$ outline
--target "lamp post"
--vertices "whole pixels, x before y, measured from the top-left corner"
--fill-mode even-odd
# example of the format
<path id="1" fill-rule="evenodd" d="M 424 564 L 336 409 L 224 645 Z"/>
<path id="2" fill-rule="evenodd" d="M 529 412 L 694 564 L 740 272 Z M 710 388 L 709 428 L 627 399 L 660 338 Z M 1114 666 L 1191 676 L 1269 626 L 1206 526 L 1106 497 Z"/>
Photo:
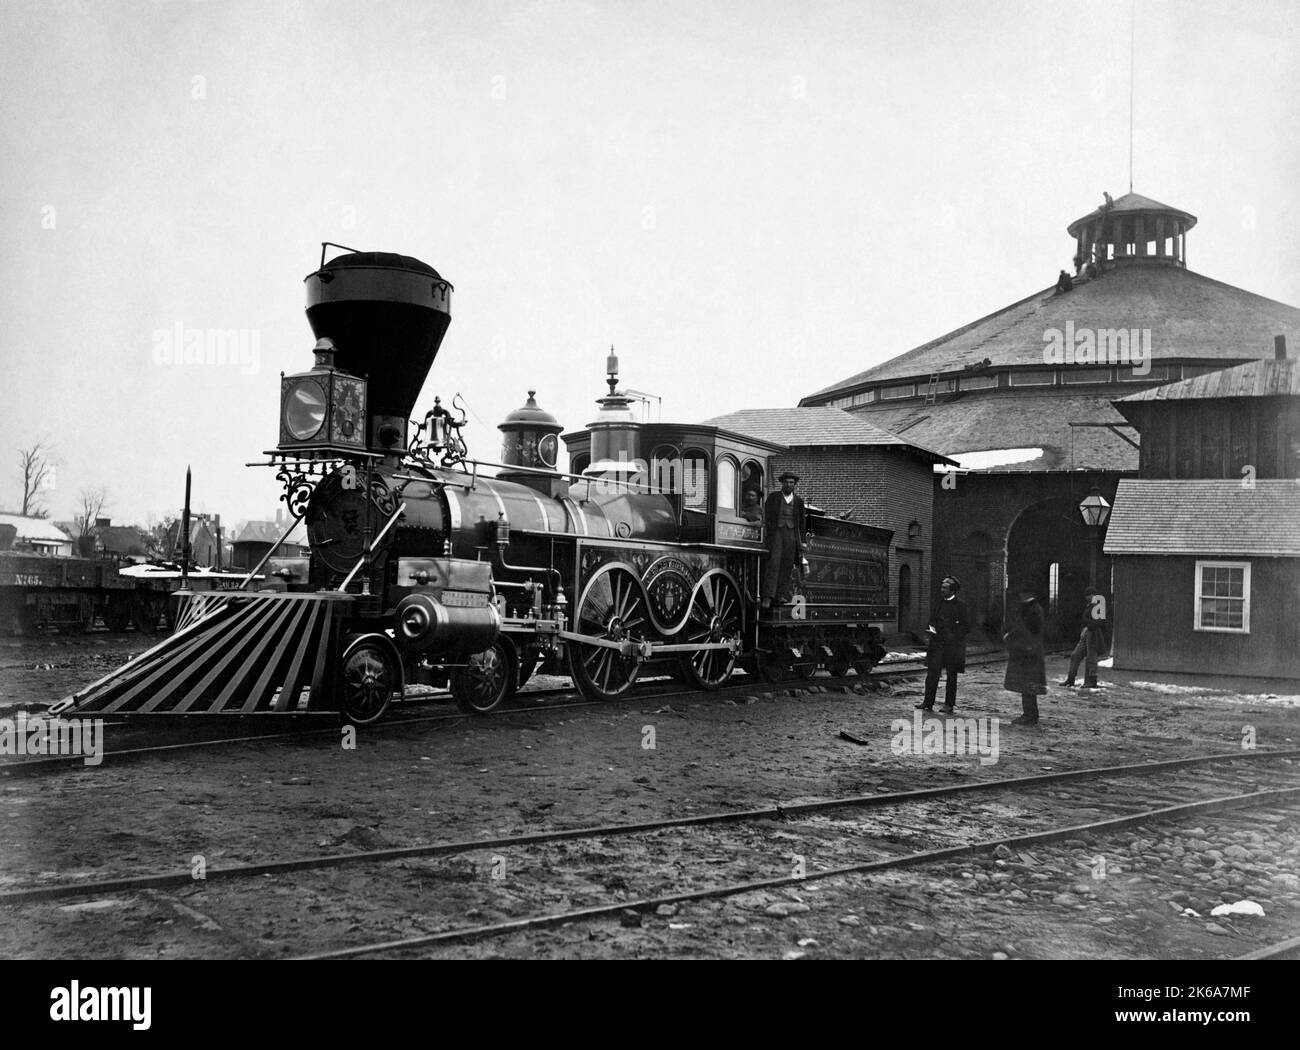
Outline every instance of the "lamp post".
<path id="1" fill-rule="evenodd" d="M 1112 507 L 1101 494 L 1098 485 L 1094 484 L 1089 495 L 1080 503 L 1079 508 L 1085 522 L 1092 531 L 1092 542 L 1090 546 L 1090 587 L 1096 589 L 1097 550 L 1100 540 L 1100 529 L 1105 525 Z"/>

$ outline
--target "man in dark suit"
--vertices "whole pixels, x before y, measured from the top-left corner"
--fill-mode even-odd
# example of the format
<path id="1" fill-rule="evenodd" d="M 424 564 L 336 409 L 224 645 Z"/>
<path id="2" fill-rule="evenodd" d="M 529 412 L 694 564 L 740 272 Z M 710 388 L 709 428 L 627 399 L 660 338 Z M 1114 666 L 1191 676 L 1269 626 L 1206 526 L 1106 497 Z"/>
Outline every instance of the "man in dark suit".
<path id="1" fill-rule="evenodd" d="M 933 710 L 940 674 L 946 671 L 944 714 L 952 714 L 955 707 L 958 674 L 964 672 L 965 641 L 970 625 L 968 611 L 962 600 L 955 596 L 961 585 L 955 576 L 946 576 L 941 583 L 941 600 L 932 612 L 930 624 L 927 629 L 928 639 L 926 662 L 928 668 L 923 702 L 915 706 L 923 710 Z"/>
<path id="2" fill-rule="evenodd" d="M 764 504 L 763 520 L 767 530 L 768 554 L 762 589 L 762 608 L 769 608 L 773 603 L 782 604 L 789 602 L 791 596 L 790 577 L 797 558 L 801 564 L 803 559 L 803 540 L 806 524 L 804 500 L 794 491 L 800 477 L 789 470 L 780 475 L 781 489 L 768 495 Z"/>

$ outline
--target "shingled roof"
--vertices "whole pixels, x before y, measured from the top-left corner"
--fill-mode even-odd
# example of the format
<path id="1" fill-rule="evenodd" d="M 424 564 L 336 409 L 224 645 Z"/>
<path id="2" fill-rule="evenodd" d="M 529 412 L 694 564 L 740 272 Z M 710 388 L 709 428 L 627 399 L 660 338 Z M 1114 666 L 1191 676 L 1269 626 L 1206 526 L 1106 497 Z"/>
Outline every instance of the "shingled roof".
<path id="1" fill-rule="evenodd" d="M 1300 396 L 1300 370 L 1295 359 L 1269 359 L 1245 364 L 1145 390 L 1119 400 L 1119 404 L 1147 401 L 1188 400 L 1250 397 L 1289 396 Z"/>
<path id="2" fill-rule="evenodd" d="M 1187 212 L 1133 192 L 1129 192 L 1112 202 L 1109 212 L 1110 216 L 1149 212 L 1158 212 L 1178 217 L 1187 223 L 1186 229 L 1190 229 L 1196 225 L 1196 217 Z M 1087 215 L 1071 223 L 1067 230 L 1073 237 L 1079 227 L 1100 217 L 1105 206 L 1099 206 Z"/>
<path id="3" fill-rule="evenodd" d="M 1120 480 L 1104 546 L 1105 554 L 1133 554 L 1300 557 L 1300 486 L 1293 480 L 1273 479 L 1256 481 L 1253 488 L 1243 488 L 1238 480 L 1176 480 L 1124 478 Z"/>
<path id="4" fill-rule="evenodd" d="M 902 404 L 892 409 L 876 408 L 857 414 L 859 418 L 867 414 L 881 427 L 952 456 L 992 450 L 1042 447 L 1044 453 L 1036 459 L 990 469 L 1024 471 L 1083 469 L 1122 471 L 1138 469 L 1138 451 L 1123 438 L 1102 427 L 1069 427 L 1069 422 L 1111 422 L 1124 429 L 1131 440 L 1137 436 L 1105 396 L 1024 391 L 1017 390 L 1014 396 L 977 394 L 927 406 Z"/>
<path id="5" fill-rule="evenodd" d="M 935 461 L 950 462 L 941 454 L 910 437 L 903 438 L 867 420 L 861 415 L 825 407 L 784 407 L 763 409 L 746 409 L 711 418 L 703 423 L 737 433 L 794 447 L 859 446 L 895 446 L 919 451 Z"/>
<path id="6" fill-rule="evenodd" d="M 1044 365 L 1045 331 L 1055 328 L 1063 332 L 1070 321 L 1076 329 L 1150 328 L 1152 361 L 1190 359 L 1238 361 L 1271 355 L 1275 334 L 1288 334 L 1293 344 L 1300 335 L 1300 309 L 1255 294 L 1175 266 L 1134 264 L 1116 267 L 1064 294 L 1049 287 L 947 334 L 803 398 L 801 404 L 822 400 L 872 383 L 956 372 L 989 358 L 991 367 Z"/>

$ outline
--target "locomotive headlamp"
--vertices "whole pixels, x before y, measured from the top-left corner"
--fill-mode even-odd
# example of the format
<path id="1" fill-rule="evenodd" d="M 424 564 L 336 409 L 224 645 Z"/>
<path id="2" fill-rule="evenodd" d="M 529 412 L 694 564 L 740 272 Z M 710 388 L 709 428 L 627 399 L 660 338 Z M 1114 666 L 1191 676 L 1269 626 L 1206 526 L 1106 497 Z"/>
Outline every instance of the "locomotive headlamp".
<path id="1" fill-rule="evenodd" d="M 367 389 L 366 380 L 335 368 L 330 364 L 335 348 L 323 338 L 316 348 L 317 362 L 312 371 L 282 378 L 280 449 L 308 448 L 314 451 L 355 451 L 366 447 L 366 409 Z"/>
<path id="2" fill-rule="evenodd" d="M 324 424 L 327 406 L 325 391 L 319 381 L 312 378 L 302 378 L 289 387 L 284 398 L 284 426 L 290 437 L 297 441 L 305 441 L 317 436 Z"/>

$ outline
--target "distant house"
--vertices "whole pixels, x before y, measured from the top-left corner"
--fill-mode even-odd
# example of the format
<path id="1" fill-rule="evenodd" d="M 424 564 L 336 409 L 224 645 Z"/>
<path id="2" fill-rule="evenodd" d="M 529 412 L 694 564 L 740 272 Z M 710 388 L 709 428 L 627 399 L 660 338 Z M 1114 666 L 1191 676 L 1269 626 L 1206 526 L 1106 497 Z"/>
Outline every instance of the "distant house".
<path id="1" fill-rule="evenodd" d="M 1277 359 L 1254 362 L 1156 388 L 1113 402 L 1141 433 L 1139 477 L 1120 479 L 1105 544 L 1106 553 L 1114 556 L 1114 651 L 1116 668 L 1300 679 L 1300 621 L 1295 614 L 1295 597 L 1300 588 L 1300 363 L 1285 358 L 1282 344 Z"/>
<path id="2" fill-rule="evenodd" d="M 73 555 L 73 541 L 67 533 L 51 521 L 11 514 L 0 514 L 0 526 L 13 526 L 14 534 L 11 549 L 18 552 L 26 552 L 52 556 L 69 557 Z"/>
<path id="3" fill-rule="evenodd" d="M 140 529 L 133 526 L 111 525 L 111 518 L 98 518 L 94 527 L 93 534 L 98 553 L 137 563 L 145 561 L 149 558 L 148 538 Z"/>
<path id="4" fill-rule="evenodd" d="M 218 532 L 220 528 L 220 515 L 195 514 L 191 519 L 190 543 L 192 564 L 197 566 L 216 567 L 219 561 Z M 181 536 L 182 522 L 179 520 L 168 526 L 165 542 L 166 556 L 173 560 L 179 560 L 183 555 Z"/>
<path id="5" fill-rule="evenodd" d="M 308 550 L 306 536 L 300 525 L 295 528 L 284 542 L 279 542 L 286 525 L 269 521 L 248 521 L 236 534 L 232 544 L 232 568 L 248 570 L 254 569 L 274 546 L 274 557 L 295 557 L 303 555 Z"/>

